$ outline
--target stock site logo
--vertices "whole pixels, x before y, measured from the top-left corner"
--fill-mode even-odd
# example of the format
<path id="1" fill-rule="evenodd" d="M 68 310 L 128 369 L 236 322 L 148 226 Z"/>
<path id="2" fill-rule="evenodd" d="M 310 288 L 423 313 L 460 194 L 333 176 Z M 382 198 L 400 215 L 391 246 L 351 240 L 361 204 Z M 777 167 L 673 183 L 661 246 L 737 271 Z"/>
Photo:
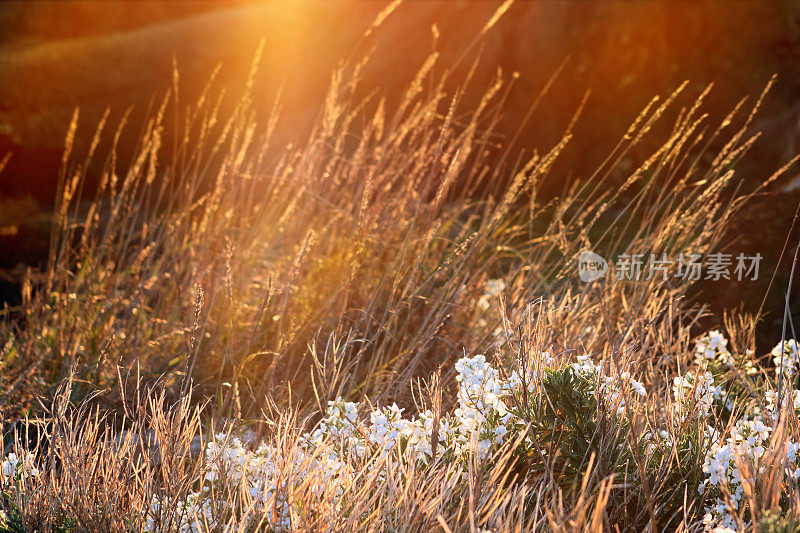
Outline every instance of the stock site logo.
<path id="1" fill-rule="evenodd" d="M 584 251 L 579 254 L 578 261 L 578 267 L 580 279 L 584 282 L 590 282 L 604 277 L 608 269 L 608 263 L 602 256 L 590 251 Z"/>

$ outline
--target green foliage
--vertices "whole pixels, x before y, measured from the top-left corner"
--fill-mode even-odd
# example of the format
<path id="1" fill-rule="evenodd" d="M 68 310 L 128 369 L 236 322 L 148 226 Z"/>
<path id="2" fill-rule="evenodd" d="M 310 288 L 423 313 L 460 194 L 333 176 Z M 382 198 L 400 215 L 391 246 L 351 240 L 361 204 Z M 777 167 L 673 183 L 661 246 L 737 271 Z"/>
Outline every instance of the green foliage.
<path id="1" fill-rule="evenodd" d="M 638 451 L 631 448 L 630 426 L 625 417 L 608 411 L 596 394 L 597 376 L 577 371 L 571 365 L 561 369 L 547 370 L 542 378 L 542 395 L 533 413 L 531 425 L 536 441 L 531 470 L 535 475 L 551 475 L 563 492 L 575 502 L 584 493 L 595 495 L 601 482 L 610 478 L 614 480 L 606 510 L 612 523 L 645 526 L 647 518 L 642 500 L 640 475 L 633 454 Z M 634 448 L 639 448 L 634 438 Z"/>
<path id="2" fill-rule="evenodd" d="M 544 472 L 551 468 L 559 480 L 559 484 L 567 491 L 573 492 L 579 489 L 583 473 L 593 453 L 598 453 L 602 438 L 601 429 L 598 423 L 598 405 L 593 390 L 593 384 L 581 377 L 570 367 L 556 370 L 547 370 L 542 383 L 542 398 L 532 412 L 531 429 L 536 441 L 536 449 L 532 451 L 535 459 L 532 465 L 533 472 Z"/>
<path id="3" fill-rule="evenodd" d="M 793 517 L 777 513 L 767 513 L 759 520 L 755 528 L 757 533 L 800 533 L 800 521 Z"/>
<path id="4" fill-rule="evenodd" d="M 3 502 L 0 506 L 0 533 L 29 533 L 32 531 L 30 521 L 26 519 L 17 507 L 12 505 L 8 494 L 0 494 L 0 500 Z M 46 524 L 47 531 L 51 533 L 69 533 L 75 531 L 78 525 L 74 518 L 62 514 L 53 522 Z M 3 517 L 3 506 L 9 509 Z M 40 531 L 37 527 L 34 531 Z"/>
<path id="5" fill-rule="evenodd" d="M 705 436 L 698 419 L 685 421 L 683 426 L 673 433 L 674 442 L 661 442 L 653 448 L 647 462 L 647 473 L 649 486 L 653 488 L 653 498 L 657 503 L 657 520 L 660 526 L 667 530 L 677 527 L 684 518 L 684 514 L 702 512 L 703 496 L 696 491 L 704 476 L 702 468 L 707 446 L 704 442 Z"/>

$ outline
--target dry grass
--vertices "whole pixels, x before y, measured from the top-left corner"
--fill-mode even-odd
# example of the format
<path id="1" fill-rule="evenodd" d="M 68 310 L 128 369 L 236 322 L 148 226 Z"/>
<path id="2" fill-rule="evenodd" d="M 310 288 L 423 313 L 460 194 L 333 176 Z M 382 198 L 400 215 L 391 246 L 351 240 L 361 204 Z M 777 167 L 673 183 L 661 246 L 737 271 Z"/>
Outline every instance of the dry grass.
<path id="1" fill-rule="evenodd" d="M 131 162 L 91 149 L 80 164 L 71 150 L 77 114 L 68 135 L 49 265 L 43 281 L 26 283 L 22 308 L 6 315 L 0 329 L 0 411 L 5 419 L 6 450 L 32 448 L 43 466 L 31 485 L 6 493 L 1 505 L 16 512 L 26 530 L 51 531 L 59 524 L 85 531 L 140 531 L 153 497 L 164 503 L 156 520 L 164 532 L 176 528 L 176 503 L 201 482 L 209 465 L 188 452 L 193 438 L 218 428 L 248 427 L 291 457 L 301 432 L 311 427 L 324 403 L 339 396 L 383 405 L 393 401 L 412 410 L 429 405 L 447 411 L 453 404 L 454 362 L 465 354 L 490 353 L 502 364 L 544 350 L 568 360 L 587 352 L 613 373 L 629 369 L 653 391 L 626 437 L 611 425 L 598 424 L 602 444 L 568 479 L 551 461 L 543 471 L 523 468 L 514 457 L 511 438 L 492 461 L 436 462 L 422 473 L 414 464 L 377 457 L 351 467 L 360 474 L 344 487 L 347 512 L 299 481 L 287 461 L 285 477 L 303 511 L 293 523 L 298 529 L 350 531 L 509 530 L 697 529 L 702 514 L 695 491 L 701 464 L 684 464 L 675 452 L 646 465 L 644 457 L 622 459 L 610 451 L 617 439 L 632 442 L 651 428 L 666 426 L 675 441 L 694 430 L 669 417 L 669 380 L 688 364 L 690 329 L 699 315 L 697 303 L 686 301 L 689 280 L 624 282 L 609 278 L 585 285 L 577 277 L 575 256 L 586 248 L 611 258 L 621 252 L 676 256 L 682 252 L 705 253 L 717 249 L 727 222 L 749 197 L 739 191 L 734 169 L 756 138 L 743 105 L 717 126 L 701 111 L 705 92 L 681 108 L 683 87 L 643 110 L 596 173 L 569 186 L 561 198 L 542 200 L 537 194 L 544 179 L 564 180 L 550 171 L 572 136 L 572 122 L 559 143 L 531 154 L 512 142 L 499 147 L 493 129 L 502 113 L 507 84 L 500 75 L 477 106 L 465 107 L 460 97 L 471 80 L 455 83 L 428 57 L 400 102 L 393 106 L 377 95 L 358 100 L 359 64 L 348 64 L 335 73 L 317 125 L 304 143 L 284 147 L 269 142 L 280 111 L 265 120 L 254 115 L 248 81 L 230 114 L 219 115 L 222 93 L 211 83 L 199 102 L 182 108 L 176 99 L 179 80 L 145 126 Z M 502 323 L 474 305 L 491 277 L 505 280 Z M 104 158 L 100 187 L 91 205 L 79 201 L 91 159 Z M 669 134 L 630 171 L 619 163 L 653 145 L 656 126 Z M 743 324 L 730 326 L 730 336 L 751 347 L 754 333 Z M 238 498 L 241 525 L 253 512 L 245 495 L 218 494 L 218 498 Z M 497 344 L 496 327 L 506 328 L 510 342 Z M 628 176 L 623 187 L 607 187 L 610 178 Z M 153 437 L 159 444 L 158 458 L 150 457 Z M 110 134 L 100 124 L 96 140 Z M 618 478 L 636 472 L 635 483 Z"/>

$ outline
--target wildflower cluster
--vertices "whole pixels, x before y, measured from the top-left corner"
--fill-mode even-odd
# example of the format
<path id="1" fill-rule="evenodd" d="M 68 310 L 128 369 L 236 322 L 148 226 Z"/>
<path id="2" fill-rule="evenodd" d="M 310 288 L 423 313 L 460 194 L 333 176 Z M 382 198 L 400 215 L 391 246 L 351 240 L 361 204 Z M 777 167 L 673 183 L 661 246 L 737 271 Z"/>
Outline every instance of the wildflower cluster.
<path id="1" fill-rule="evenodd" d="M 727 349 L 728 341 L 719 331 L 713 331 L 698 339 L 695 351 L 695 372 L 689 371 L 682 377 L 674 378 L 673 393 L 678 409 L 682 414 L 697 413 L 701 416 L 707 448 L 702 467 L 705 477 L 696 490 L 711 504 L 705 507 L 704 523 L 710 528 L 714 527 L 719 531 L 736 529 L 742 522 L 743 499 L 746 493 L 746 484 L 751 484 L 766 472 L 768 452 L 778 453 L 788 476 L 796 480 L 800 478 L 800 465 L 797 461 L 800 443 L 791 439 L 778 442 L 771 439 L 778 416 L 780 400 L 769 382 L 751 384 L 763 394 L 762 398 L 740 399 L 744 415 L 725 422 L 724 417 L 713 416 L 715 402 L 721 402 L 727 412 L 733 413 L 735 405 L 733 395 L 724 392 L 732 386 L 725 382 L 718 363 L 729 367 L 744 368 L 746 374 L 754 374 L 754 365 L 732 355 Z M 794 368 L 797 362 L 797 344 L 790 340 L 784 347 L 784 369 Z M 791 390 L 787 404 L 800 413 L 800 390 Z M 771 351 L 780 374 L 781 344 Z"/>
<path id="2" fill-rule="evenodd" d="M 733 512 L 739 511 L 744 494 L 744 483 L 753 481 L 747 479 L 743 480 L 740 465 L 750 463 L 756 475 L 764 472 L 763 458 L 767 448 L 772 428 L 759 418 L 751 420 L 744 418 L 736 422 L 728 438 L 713 444 L 706 455 L 703 465 L 703 472 L 708 476 L 697 489 L 702 495 L 710 486 L 715 490 L 716 498 L 711 506 L 706 508 L 706 522 L 725 527 L 735 528 L 737 524 Z"/>
<path id="3" fill-rule="evenodd" d="M 705 417 L 710 415 L 714 400 L 722 397 L 722 385 L 714 386 L 715 379 L 711 373 L 707 372 L 693 374 L 692 372 L 687 372 L 683 377 L 675 377 L 673 380 L 673 393 L 678 409 L 683 412 L 688 412 L 694 406 L 698 407 L 699 414 Z"/>
<path id="4" fill-rule="evenodd" d="M 504 382 L 482 354 L 457 361 L 459 407 L 436 421 L 430 409 L 414 417 L 403 417 L 403 410 L 395 404 L 373 409 L 366 420 L 359 418 L 360 405 L 340 398 L 329 402 L 323 417 L 314 430 L 301 436 L 297 445 L 289 453 L 264 444 L 253 450 L 236 437 L 219 434 L 205 448 L 205 458 L 210 466 L 201 489 L 177 504 L 185 519 L 180 531 L 193 532 L 228 523 L 231 517 L 241 516 L 244 509 L 266 521 L 272 529 L 287 530 L 297 526 L 298 509 L 288 496 L 300 488 L 340 506 L 344 486 L 352 481 L 354 473 L 350 467 L 354 462 L 374 461 L 385 466 L 397 460 L 427 464 L 433 456 L 434 425 L 438 424 L 437 448 L 441 456 L 453 460 L 466 460 L 470 453 L 478 453 L 482 458 L 511 431 L 525 425 L 506 408 L 504 400 L 515 388 L 516 381 Z M 154 501 L 147 531 L 160 531 L 155 517 L 161 504 Z M 240 494 L 240 498 L 219 498 L 219 494 Z"/>
<path id="5" fill-rule="evenodd" d="M 695 354 L 695 362 L 700 365 L 705 361 L 718 361 L 730 366 L 734 364 L 733 358 L 727 348 L 728 344 L 727 338 L 718 330 L 712 330 L 696 341 Z"/>
<path id="6" fill-rule="evenodd" d="M 253 451 L 235 437 L 227 439 L 222 433 L 206 446 L 205 457 L 210 466 L 201 491 L 192 493 L 179 505 L 187 519 L 181 530 L 188 532 L 202 530 L 201 525 L 223 524 L 245 508 L 267 517 L 269 526 L 278 530 L 292 529 L 299 511 L 287 496 L 299 487 L 310 488 L 313 494 L 330 499 L 337 505 L 341 505 L 343 489 L 354 478 L 352 464 L 370 462 L 385 467 L 397 460 L 424 466 L 430 463 L 434 453 L 445 461 L 466 461 L 472 454 L 484 460 L 502 444 L 525 431 L 527 423 L 515 407 L 514 395 L 532 394 L 545 372 L 552 372 L 556 361 L 545 353 L 538 356 L 542 365 L 540 374 L 526 375 L 527 390 L 523 390 L 523 380 L 517 370 L 504 377 L 482 354 L 456 361 L 458 406 L 437 419 L 429 409 L 416 416 L 404 417 L 403 410 L 395 404 L 374 408 L 366 417 L 359 417 L 361 405 L 338 398 L 329 402 L 323 417 L 314 430 L 301 436 L 298 447 L 287 455 L 280 450 L 263 444 Z M 630 389 L 636 397 L 645 395 L 644 386 L 626 373 L 616 378 L 601 378 L 600 369 L 587 355 L 567 367 L 592 387 L 597 386 L 608 404 L 621 410 Z M 237 504 L 235 499 L 212 497 L 219 493 L 244 494 Z M 523 446 L 531 445 L 531 435 L 523 436 Z M 155 521 L 151 519 L 149 531 L 158 531 Z"/>
<path id="7" fill-rule="evenodd" d="M 187 533 L 227 527 L 232 524 L 283 531 L 304 527 L 310 501 L 336 515 L 352 512 L 352 488 L 367 472 L 378 484 L 391 483 L 391 470 L 401 465 L 422 470 L 438 463 L 468 465 L 471 458 L 488 461 L 500 447 L 513 443 L 512 453 L 523 458 L 529 475 L 536 476 L 537 468 L 550 468 L 553 475 L 564 479 L 564 487 L 579 485 L 585 474 L 585 461 L 603 440 L 608 465 L 632 464 L 627 442 L 636 442 L 649 458 L 677 455 L 679 461 L 691 461 L 697 485 L 695 496 L 707 531 L 727 531 L 754 525 L 747 503 L 748 488 L 776 467 L 791 484 L 800 481 L 800 444 L 789 432 L 775 430 L 783 408 L 800 416 L 800 390 L 784 389 L 785 396 L 780 399 L 772 375 L 727 372 L 752 354 L 732 355 L 726 337 L 716 330 L 697 340 L 690 368 L 671 382 L 674 404 L 664 411 L 677 414 L 673 419 L 699 429 L 697 447 L 686 447 L 686 436 L 657 427 L 626 441 L 633 424 L 631 414 L 639 413 L 648 394 L 644 384 L 627 371 L 617 372 L 609 358 L 599 364 L 588 355 L 579 355 L 574 362 L 563 362 L 543 351 L 504 367 L 495 365 L 483 354 L 460 358 L 455 364 L 457 388 L 454 409 L 436 415 L 429 409 L 410 416 L 398 404 L 370 406 L 337 398 L 329 402 L 316 426 L 284 444 L 280 439 L 258 444 L 222 433 L 215 436 L 204 446 L 202 479 L 189 494 L 178 501 L 153 499 L 147 511 L 145 532 L 165 531 L 159 518 L 166 505 L 180 516 L 179 530 Z M 11 454 L 2 461 L 0 488 L 40 474 L 31 454 Z M 771 351 L 774 358 L 782 355 L 787 368 L 793 368 L 798 358 L 798 344 L 790 340 Z M 732 394 L 739 378 L 748 379 L 749 395 Z M 629 475 L 650 475 L 638 470 Z"/>
<path id="8" fill-rule="evenodd" d="M 616 375 L 603 375 L 602 368 L 587 355 L 577 356 L 577 362 L 567 367 L 572 371 L 583 381 L 588 385 L 587 391 L 593 395 L 597 389 L 599 397 L 612 412 L 614 411 L 619 415 L 623 414 L 631 398 L 645 398 L 646 390 L 643 384 L 632 377 L 630 371 L 625 371 Z"/>
<path id="9" fill-rule="evenodd" d="M 797 370 L 800 365 L 800 345 L 796 340 L 792 339 L 776 345 L 771 352 L 776 370 L 776 373 L 780 373 L 780 369 L 783 368 L 785 375 L 788 379 L 792 379 L 796 374 Z"/>
<path id="10" fill-rule="evenodd" d="M 25 478 L 37 478 L 40 474 L 39 469 L 35 466 L 33 453 L 25 452 L 18 454 L 11 452 L 0 464 L 0 496 L 2 496 L 4 491 L 18 484 Z M 4 531 L 8 524 L 9 518 L 7 513 L 2 509 L 0 509 L 0 530 Z"/>
<path id="11" fill-rule="evenodd" d="M 184 521 L 180 526 L 180 531 L 189 533 L 211 529 L 228 524 L 233 516 L 238 524 L 238 517 L 246 513 L 250 516 L 256 516 L 271 528 L 277 530 L 291 530 L 293 510 L 289 495 L 301 487 L 307 487 L 314 496 L 321 498 L 332 491 L 337 497 L 342 495 L 341 483 L 349 479 L 346 464 L 336 459 L 333 454 L 315 453 L 307 453 L 301 448 L 294 448 L 287 453 L 263 443 L 253 450 L 244 444 L 240 438 L 220 433 L 205 447 L 205 459 L 209 467 L 204 475 L 202 490 L 189 494 L 185 500 L 175 503 L 178 515 L 184 517 Z M 156 517 L 162 502 L 154 501 L 144 531 L 152 532 L 161 531 Z"/>
<path id="12" fill-rule="evenodd" d="M 32 454 L 28 452 L 24 452 L 19 456 L 15 453 L 10 453 L 2 463 L 2 467 L 0 471 L 0 482 L 4 483 L 10 481 L 12 482 L 19 479 L 23 476 L 38 477 L 39 471 L 34 465 L 34 458 Z"/>

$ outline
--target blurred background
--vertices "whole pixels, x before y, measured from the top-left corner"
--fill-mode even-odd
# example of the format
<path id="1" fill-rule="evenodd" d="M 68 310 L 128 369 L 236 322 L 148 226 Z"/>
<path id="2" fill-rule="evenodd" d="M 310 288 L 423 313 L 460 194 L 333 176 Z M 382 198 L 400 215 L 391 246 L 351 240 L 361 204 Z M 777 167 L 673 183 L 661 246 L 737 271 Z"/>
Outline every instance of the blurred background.
<path id="1" fill-rule="evenodd" d="M 372 59 L 363 71 L 362 89 L 385 95 L 390 104 L 434 48 L 441 51 L 440 69 L 453 64 L 459 80 L 479 61 L 470 85 L 480 95 L 501 70 L 507 75 L 519 73 L 504 109 L 498 143 L 510 139 L 537 95 L 558 70 L 553 86 L 516 141 L 521 150 L 546 149 L 557 142 L 587 91 L 591 91 L 571 145 L 556 166 L 546 192 L 555 196 L 570 183 L 591 175 L 641 110 L 655 94 L 667 95 L 687 79 L 686 102 L 691 102 L 710 82 L 715 85 L 704 107 L 717 125 L 742 97 L 756 99 L 773 74 L 778 77 L 755 124 L 764 134 L 736 172 L 742 187 L 749 191 L 800 150 L 800 2 L 784 0 L 517 1 L 475 47 L 470 44 L 501 3 L 481 0 L 410 1 L 399 6 L 376 32 L 365 37 L 365 32 L 387 2 L 278 1 L 264 2 L 226 1 L 112 2 L 68 0 L 0 3 L 0 159 L 11 156 L 0 176 L 0 302 L 18 302 L 19 278 L 28 267 L 38 268 L 46 260 L 49 224 L 66 130 L 75 107 L 81 111 L 75 153 L 86 154 L 97 122 L 108 107 L 111 131 L 130 108 L 130 135 L 122 137 L 119 149 L 122 160 L 133 149 L 142 121 L 173 84 L 173 66 L 178 69 L 181 103 L 194 101 L 219 64 L 218 87 L 243 83 L 261 39 L 265 46 L 255 86 L 260 112 L 267 116 L 281 87 L 283 107 L 277 138 L 285 143 L 302 138 L 321 108 L 331 73 L 342 58 L 372 51 Z M 800 235 L 795 227 L 788 255 L 778 262 L 800 198 L 800 175 L 793 170 L 756 199 L 734 222 L 727 252 L 763 255 L 759 282 L 701 284 L 697 289 L 715 312 L 740 305 L 754 313 L 767 293 L 767 332 L 778 331 L 793 249 Z M 106 135 L 99 151 L 107 150 L 111 135 Z M 768 294 L 772 271 L 778 272 Z"/>

